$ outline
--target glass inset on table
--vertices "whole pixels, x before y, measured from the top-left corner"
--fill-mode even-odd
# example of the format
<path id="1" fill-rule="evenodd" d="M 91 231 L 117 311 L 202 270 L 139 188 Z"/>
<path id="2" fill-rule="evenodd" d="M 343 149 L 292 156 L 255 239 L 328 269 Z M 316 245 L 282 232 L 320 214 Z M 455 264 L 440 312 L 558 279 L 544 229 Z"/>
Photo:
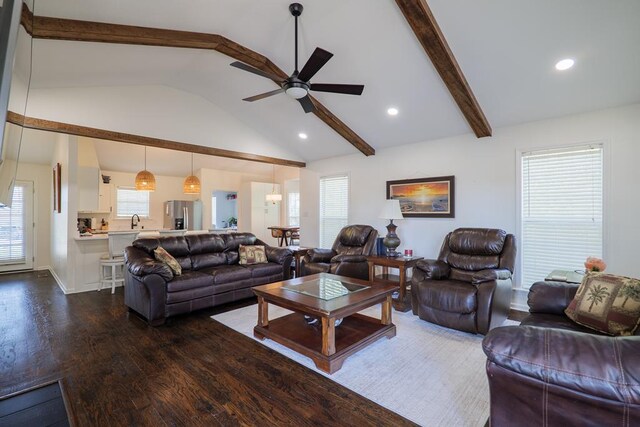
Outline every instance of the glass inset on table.
<path id="1" fill-rule="evenodd" d="M 299 284 L 287 284 L 282 286 L 281 288 L 306 295 L 312 296 L 324 300 L 329 300 L 357 292 L 369 288 L 369 286 L 344 282 L 332 278 L 322 277 L 315 280 Z"/>

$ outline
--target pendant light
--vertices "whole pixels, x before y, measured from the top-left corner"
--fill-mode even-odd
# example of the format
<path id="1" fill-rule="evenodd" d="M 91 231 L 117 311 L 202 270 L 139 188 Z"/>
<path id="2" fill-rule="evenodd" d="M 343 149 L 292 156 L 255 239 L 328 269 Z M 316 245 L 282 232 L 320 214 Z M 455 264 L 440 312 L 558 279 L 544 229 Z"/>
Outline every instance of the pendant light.
<path id="1" fill-rule="evenodd" d="M 266 201 L 270 201 L 274 204 L 282 200 L 282 194 L 276 193 L 275 186 L 275 165 L 273 165 L 272 191 L 271 193 L 266 195 Z"/>
<path id="2" fill-rule="evenodd" d="M 155 191 L 156 187 L 156 183 L 154 175 L 146 169 L 146 145 L 145 147 L 144 166 L 144 170 L 139 172 L 136 176 L 135 181 L 135 186 L 136 190 L 141 191 L 151 191 L 149 192 Z"/>
<path id="3" fill-rule="evenodd" d="M 193 174 L 193 153 L 191 153 L 191 175 L 185 178 L 183 186 L 183 192 L 186 194 L 199 194 L 201 190 L 201 186 L 199 178 Z"/>

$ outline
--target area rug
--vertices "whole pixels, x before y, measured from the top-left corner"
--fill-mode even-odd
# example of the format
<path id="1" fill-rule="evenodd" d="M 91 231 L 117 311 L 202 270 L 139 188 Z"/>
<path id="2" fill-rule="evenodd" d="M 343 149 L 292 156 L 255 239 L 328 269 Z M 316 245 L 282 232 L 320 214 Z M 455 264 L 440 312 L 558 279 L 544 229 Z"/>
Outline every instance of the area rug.
<path id="1" fill-rule="evenodd" d="M 425 426 L 483 426 L 489 417 L 489 393 L 485 370 L 486 358 L 481 347 L 482 336 L 465 333 L 437 326 L 421 320 L 410 312 L 402 313 L 393 311 L 393 322 L 397 328 L 397 336 L 391 339 L 383 338 L 346 359 L 341 369 L 332 375 L 319 371 L 310 359 L 268 339 L 258 342 L 317 372 L 412 421 Z M 253 305 L 214 316 L 213 319 L 253 339 L 253 328 L 257 322 L 257 306 Z M 280 317 L 291 312 L 273 305 L 269 305 L 269 319 Z M 372 317 L 380 318 L 380 305 L 361 311 Z M 510 325 L 518 323 L 507 321 Z"/>

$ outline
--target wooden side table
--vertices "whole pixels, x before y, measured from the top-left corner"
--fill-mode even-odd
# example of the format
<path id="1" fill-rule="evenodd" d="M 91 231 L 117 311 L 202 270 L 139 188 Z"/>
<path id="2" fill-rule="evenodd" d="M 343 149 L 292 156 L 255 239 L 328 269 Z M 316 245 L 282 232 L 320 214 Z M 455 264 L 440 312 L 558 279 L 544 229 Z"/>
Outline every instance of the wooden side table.
<path id="1" fill-rule="evenodd" d="M 394 284 L 399 286 L 399 291 L 398 298 L 394 298 L 392 302 L 394 308 L 398 311 L 405 312 L 411 310 L 411 303 L 407 297 L 406 286 L 407 288 L 406 279 L 407 270 L 414 267 L 417 261 L 423 259 L 423 257 L 416 257 L 408 258 L 402 257 L 368 256 L 367 260 L 369 268 L 369 279 L 372 284 Z M 375 266 L 382 266 L 382 275 L 375 275 Z M 399 271 L 399 275 L 389 274 L 389 268 L 397 268 Z"/>
<path id="2" fill-rule="evenodd" d="M 301 269 L 300 271 L 301 263 L 301 258 L 307 253 L 310 248 L 306 248 L 298 246 L 290 246 L 292 245 L 286 247 L 288 249 L 293 252 L 293 254 L 295 262 L 295 276 L 296 278 L 300 277 Z"/>

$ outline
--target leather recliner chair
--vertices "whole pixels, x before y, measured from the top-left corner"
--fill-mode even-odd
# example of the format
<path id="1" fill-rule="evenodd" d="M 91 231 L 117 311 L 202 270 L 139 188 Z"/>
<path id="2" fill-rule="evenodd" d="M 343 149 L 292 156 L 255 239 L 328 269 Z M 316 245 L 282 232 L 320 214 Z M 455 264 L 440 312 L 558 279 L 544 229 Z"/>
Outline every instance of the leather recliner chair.
<path id="1" fill-rule="evenodd" d="M 324 272 L 361 279 L 368 280 L 369 272 L 366 256 L 371 255 L 374 249 L 378 231 L 368 225 L 350 225 L 342 228 L 331 249 L 310 249 L 301 261 L 301 275 L 305 276 Z"/>
<path id="2" fill-rule="evenodd" d="M 500 327 L 488 332 L 483 341 L 483 349 L 488 359 L 486 367 L 490 391 L 490 423 L 492 427 L 512 426 L 517 413 L 517 426 L 625 426 L 640 425 L 640 328 L 636 329 L 635 336 L 604 336 L 598 332 L 575 323 L 565 315 L 564 311 L 575 295 L 579 285 L 559 282 L 536 282 L 530 289 L 528 297 L 529 313 L 519 326 Z"/>
<path id="3" fill-rule="evenodd" d="M 447 327 L 473 333 L 485 334 L 491 329 L 502 324 L 507 317 L 510 305 L 516 249 L 514 236 L 498 229 L 472 228 L 460 228 L 448 234 L 445 238 L 437 260 L 421 260 L 417 262 L 413 272 L 411 289 L 412 311 L 424 320 Z"/>

